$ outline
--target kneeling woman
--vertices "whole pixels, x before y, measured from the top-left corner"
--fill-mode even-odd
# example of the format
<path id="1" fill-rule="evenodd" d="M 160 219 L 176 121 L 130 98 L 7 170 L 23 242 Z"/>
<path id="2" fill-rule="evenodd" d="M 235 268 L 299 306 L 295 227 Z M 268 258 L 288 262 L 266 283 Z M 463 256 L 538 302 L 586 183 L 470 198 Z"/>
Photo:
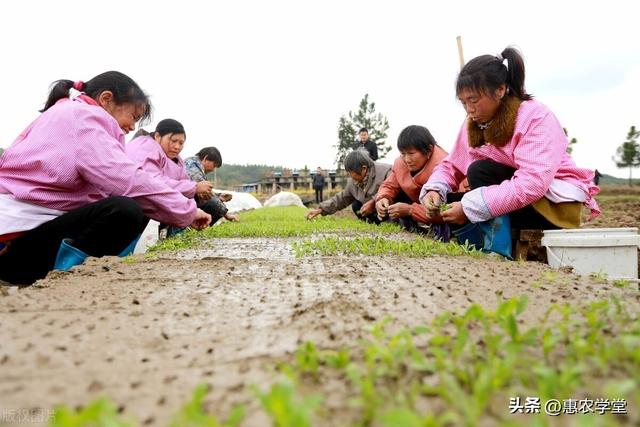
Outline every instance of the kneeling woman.
<path id="1" fill-rule="evenodd" d="M 433 221 L 426 216 L 425 210 L 418 200 L 421 189 L 433 172 L 434 168 L 447 156 L 446 152 L 438 145 L 428 129 L 422 126 L 412 125 L 403 129 L 398 138 L 397 147 L 401 154 L 395 161 L 390 174 L 380 187 L 376 196 L 376 209 L 378 217 L 382 219 L 388 216 L 391 220 L 398 220 L 403 227 L 410 231 L 420 231 L 420 224 L 429 224 Z"/>
<path id="2" fill-rule="evenodd" d="M 525 90 L 524 82 L 525 76 L 524 62 L 519 52 L 512 48 L 506 48 L 499 56 L 485 55 L 474 58 L 463 67 L 457 79 L 456 93 L 468 115 L 452 151 L 440 164 L 423 187 L 420 197 L 430 218 L 441 216 L 444 221 L 458 227 L 459 240 L 464 241 L 460 234 L 473 231 L 475 223 L 483 232 L 485 250 L 511 257 L 511 227 L 518 229 L 551 229 L 580 227 L 582 204 L 591 209 L 592 217 L 600 213 L 593 197 L 599 190 L 593 182 L 594 171 L 577 167 L 566 150 L 568 142 L 562 126 L 548 107 L 534 100 Z M 471 190 L 463 195 L 453 193 L 466 174 Z M 440 204 L 445 201 L 452 203 L 451 208 L 440 213 Z"/>
<path id="3" fill-rule="evenodd" d="M 150 218 L 179 226 L 207 227 L 211 217 L 197 208 L 194 202 L 142 170 L 124 154 L 124 135 L 134 129 L 136 122 L 149 116 L 151 106 L 146 95 L 132 79 L 122 73 L 111 71 L 99 75 L 85 83 L 60 79 L 52 89 L 41 114 L 0 157 L 0 279 L 15 284 L 30 284 L 43 277 L 52 269 L 67 269 L 82 262 L 86 256 L 123 255 L 128 253 Z M 70 100 L 72 86 L 76 96 Z"/>

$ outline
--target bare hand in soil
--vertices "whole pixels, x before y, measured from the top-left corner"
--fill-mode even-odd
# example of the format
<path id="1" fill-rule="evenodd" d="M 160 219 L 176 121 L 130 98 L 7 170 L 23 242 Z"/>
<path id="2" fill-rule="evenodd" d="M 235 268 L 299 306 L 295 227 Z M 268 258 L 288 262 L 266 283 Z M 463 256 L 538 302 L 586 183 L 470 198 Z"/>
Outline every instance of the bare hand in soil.
<path id="1" fill-rule="evenodd" d="M 197 209 L 196 217 L 192 223 L 191 224 L 191 228 L 193 228 L 197 230 L 201 230 L 207 227 L 211 222 L 211 215 L 205 212 L 200 209 Z"/>
<path id="2" fill-rule="evenodd" d="M 225 215 L 225 219 L 232 222 L 238 222 L 239 220 L 239 216 L 234 214 L 228 213 Z"/>
<path id="3" fill-rule="evenodd" d="M 310 220 L 314 218 L 322 213 L 322 209 L 318 208 L 317 208 L 309 211 L 305 216 L 307 220 Z"/>

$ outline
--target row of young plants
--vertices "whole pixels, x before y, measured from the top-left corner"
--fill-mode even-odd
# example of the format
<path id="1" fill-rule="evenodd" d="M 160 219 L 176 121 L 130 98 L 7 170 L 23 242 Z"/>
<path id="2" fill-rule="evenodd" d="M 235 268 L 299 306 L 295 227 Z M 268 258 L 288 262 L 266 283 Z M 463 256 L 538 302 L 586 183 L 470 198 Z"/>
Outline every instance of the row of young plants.
<path id="1" fill-rule="evenodd" d="M 413 427 L 464 426 L 555 426 L 559 419 L 545 414 L 545 402 L 556 399 L 573 412 L 559 415 L 560 425 L 591 426 L 639 425 L 640 416 L 640 318 L 628 312 L 623 303 L 615 298 L 576 305 L 553 305 L 543 318 L 525 328 L 521 319 L 528 302 L 526 296 L 502 301 L 494 311 L 473 303 L 461 316 L 445 312 L 425 327 L 401 328 L 389 317 L 370 327 L 368 337 L 356 345 L 342 348 L 320 348 L 312 342 L 302 343 L 291 359 L 276 366 L 279 379 L 265 390 L 253 385 L 253 394 L 276 427 L 302 427 L 318 425 Z M 93 426 L 132 426 L 122 420 L 108 401 L 100 400 L 77 412 L 64 408 L 57 409 L 50 425 L 58 427 Z M 173 419 L 169 426 L 236 426 L 242 424 L 244 407 L 235 407 L 224 422 L 204 412 L 201 405 L 208 390 L 203 385 L 195 390 L 193 398 Z M 580 413 L 575 405 L 580 399 L 591 403 L 591 411 Z M 524 407 L 524 402 L 534 396 L 540 404 Z M 336 409 L 335 389 L 340 395 Z M 341 423 L 335 420 L 339 411 Z"/>
<path id="2" fill-rule="evenodd" d="M 278 207 L 258 209 L 242 213 L 240 222 L 226 222 L 199 232 L 192 230 L 188 230 L 172 238 L 164 240 L 148 250 L 152 254 L 159 251 L 189 249 L 214 238 L 277 237 L 303 237 L 315 235 L 326 236 L 315 239 L 307 239 L 291 243 L 297 257 L 312 255 L 365 255 L 369 256 L 380 255 L 391 255 L 417 257 L 440 255 L 460 255 L 481 256 L 481 252 L 472 249 L 468 247 L 454 244 L 445 244 L 427 237 L 416 236 L 410 239 L 404 238 L 400 239 L 390 237 L 403 231 L 396 223 L 384 223 L 379 225 L 369 224 L 354 218 L 336 217 L 332 216 L 320 217 L 310 221 L 304 219 L 305 208 L 297 207 Z"/>
<path id="3" fill-rule="evenodd" d="M 363 255 L 367 256 L 384 255 L 390 255 L 416 257 L 425 257 L 439 255 L 450 255 L 454 256 L 467 255 L 475 257 L 483 256 L 482 252 L 471 248 L 467 245 L 461 245 L 450 243 L 444 243 L 427 238 L 405 239 L 401 240 L 388 238 L 383 236 L 360 236 L 352 238 L 346 238 L 331 236 L 319 239 L 308 239 L 298 242 L 293 242 L 292 247 L 297 257 L 312 255 L 330 256 L 335 255 Z"/>
<path id="4" fill-rule="evenodd" d="M 148 250 L 151 252 L 192 248 L 202 242 L 215 238 L 274 237 L 286 238 L 309 236 L 313 234 L 342 233 L 361 233 L 388 234 L 400 232 L 400 227 L 392 223 L 384 223 L 378 226 L 366 223 L 357 219 L 332 216 L 318 217 L 312 220 L 305 220 L 306 209 L 294 206 L 283 207 L 263 208 L 240 213 L 240 222 L 227 222 L 211 227 L 199 232 L 192 230 L 188 230 L 172 238 L 162 241 Z"/>

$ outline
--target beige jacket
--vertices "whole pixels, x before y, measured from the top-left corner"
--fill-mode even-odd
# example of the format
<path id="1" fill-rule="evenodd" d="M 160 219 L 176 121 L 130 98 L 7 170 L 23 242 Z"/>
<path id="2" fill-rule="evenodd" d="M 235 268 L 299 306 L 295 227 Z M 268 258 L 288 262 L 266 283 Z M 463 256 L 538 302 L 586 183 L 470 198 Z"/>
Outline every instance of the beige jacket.
<path id="1" fill-rule="evenodd" d="M 324 202 L 320 203 L 319 208 L 322 209 L 322 215 L 332 214 L 350 205 L 356 200 L 364 204 L 375 197 L 380 186 L 391 172 L 391 165 L 382 163 L 374 162 L 374 167 L 369 173 L 366 179 L 366 183 L 361 187 L 349 177 L 345 189 Z"/>

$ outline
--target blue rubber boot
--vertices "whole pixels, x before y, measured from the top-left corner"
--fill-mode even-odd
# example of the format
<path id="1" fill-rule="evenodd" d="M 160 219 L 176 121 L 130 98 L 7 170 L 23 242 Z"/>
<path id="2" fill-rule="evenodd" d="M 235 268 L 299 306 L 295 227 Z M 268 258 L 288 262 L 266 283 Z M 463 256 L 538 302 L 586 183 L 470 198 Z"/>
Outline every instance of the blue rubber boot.
<path id="1" fill-rule="evenodd" d="M 462 245 L 468 244 L 470 248 L 474 248 L 480 251 L 483 247 L 484 242 L 483 235 L 478 223 L 468 223 L 462 227 L 455 229 L 451 230 L 452 234 L 456 237 L 457 242 Z"/>
<path id="2" fill-rule="evenodd" d="M 59 248 L 54 265 L 54 269 L 57 270 L 67 271 L 74 266 L 81 264 L 84 262 L 88 255 L 79 249 L 70 245 L 71 239 L 63 239 Z"/>
<path id="3" fill-rule="evenodd" d="M 138 235 L 122 252 L 117 255 L 120 257 L 125 257 L 132 254 L 141 236 L 142 235 Z"/>
<path id="4" fill-rule="evenodd" d="M 512 246 L 510 220 L 509 215 L 506 214 L 478 224 L 484 236 L 483 251 L 486 252 L 494 252 L 508 259 L 512 259 Z"/>

